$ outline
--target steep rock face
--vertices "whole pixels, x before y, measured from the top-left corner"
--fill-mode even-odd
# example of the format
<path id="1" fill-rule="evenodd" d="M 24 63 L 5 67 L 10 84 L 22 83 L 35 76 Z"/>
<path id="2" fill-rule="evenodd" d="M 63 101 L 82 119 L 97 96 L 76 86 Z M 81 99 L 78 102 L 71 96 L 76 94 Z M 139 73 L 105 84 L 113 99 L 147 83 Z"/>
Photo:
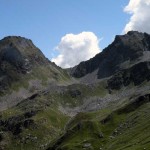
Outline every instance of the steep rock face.
<path id="1" fill-rule="evenodd" d="M 150 35 L 149 35 L 145 33 L 140 33 L 135 31 L 131 31 L 126 34 L 127 35 L 116 36 L 116 37 L 113 43 L 103 50 L 104 51 L 98 54 L 93 58 L 87 61 L 83 62 L 71 69 L 70 70 L 71 75 L 75 77 L 80 78 L 84 76 L 97 70 L 97 78 L 101 79 L 102 78 L 108 77 L 112 75 L 116 72 L 122 69 L 128 68 L 132 65 L 141 61 L 146 61 L 150 59 Z"/>
<path id="2" fill-rule="evenodd" d="M 128 69 L 125 69 L 118 72 L 109 79 L 108 79 L 107 83 L 108 81 L 108 88 L 111 89 L 119 90 L 120 88 L 124 86 L 128 86 L 130 83 L 134 83 L 135 86 L 139 85 L 143 82 L 145 81 L 149 81 L 150 79 L 150 62 L 143 62 L 139 63 Z"/>

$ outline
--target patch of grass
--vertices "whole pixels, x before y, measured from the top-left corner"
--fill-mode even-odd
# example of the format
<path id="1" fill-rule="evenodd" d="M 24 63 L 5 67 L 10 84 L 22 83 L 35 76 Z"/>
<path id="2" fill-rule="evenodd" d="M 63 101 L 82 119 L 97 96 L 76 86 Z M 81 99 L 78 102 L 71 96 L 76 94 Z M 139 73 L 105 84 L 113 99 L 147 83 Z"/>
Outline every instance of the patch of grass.
<path id="1" fill-rule="evenodd" d="M 109 111 L 104 112 L 89 113 L 85 114 L 81 113 L 75 117 L 75 118 L 68 126 L 68 130 L 64 135 L 65 138 L 60 142 L 58 147 L 65 150 L 70 149 L 74 150 L 78 148 L 78 150 L 83 149 L 84 145 L 84 143 L 90 143 L 93 149 L 99 149 L 101 148 L 107 150 L 132 150 L 149 149 L 150 145 L 150 125 L 149 127 L 150 121 L 150 103 L 147 103 L 130 112 L 119 113 L 116 111 L 110 114 L 106 117 L 106 115 Z"/>
<path id="2" fill-rule="evenodd" d="M 0 112 L 1 118 L 4 119 L 4 120 L 16 115 L 22 114 L 22 111 L 21 110 L 16 108 L 16 107 L 12 108 L 11 108 L 4 111 Z"/>
<path id="3" fill-rule="evenodd" d="M 42 124 L 47 127 L 52 126 L 50 127 L 56 128 L 62 130 L 69 118 L 68 116 L 64 115 L 60 112 L 57 110 L 50 108 L 48 108 L 46 109 L 45 110 L 38 113 L 34 118 L 34 119 L 36 122 L 40 122 L 41 120 L 45 120 Z"/>
<path id="4" fill-rule="evenodd" d="M 2 143 L 6 143 L 4 145 L 0 144 L 0 147 L 4 147 L 5 149 L 12 150 L 12 149 L 17 150 L 34 150 L 43 148 L 45 149 L 51 141 L 52 140 L 58 136 L 63 132 L 65 125 L 69 119 L 69 117 L 63 114 L 56 109 L 48 107 L 47 108 L 40 111 L 34 116 L 29 119 L 35 120 L 34 121 L 34 125 L 32 125 L 27 128 L 22 128 L 22 132 L 18 135 L 14 136 L 11 132 L 2 130 L 3 136 L 3 138 Z M 17 116 L 22 113 L 18 108 L 14 107 L 13 109 L 9 109 L 6 111 L 2 112 L 2 118 L 0 118 L 4 120 L 9 119 L 13 116 Z M 6 140 L 7 142 L 7 143 L 5 142 Z M 1 132 L 1 127 L 0 130 Z"/>

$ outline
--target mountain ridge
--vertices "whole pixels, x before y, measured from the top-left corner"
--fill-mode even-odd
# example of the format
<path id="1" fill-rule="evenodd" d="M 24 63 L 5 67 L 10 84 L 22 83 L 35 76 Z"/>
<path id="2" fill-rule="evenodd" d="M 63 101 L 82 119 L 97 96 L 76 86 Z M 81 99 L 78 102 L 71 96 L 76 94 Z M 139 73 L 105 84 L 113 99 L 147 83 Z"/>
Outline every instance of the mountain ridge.
<path id="1" fill-rule="evenodd" d="M 100 149 L 111 150 L 113 149 L 118 150 L 122 149 L 127 150 L 134 150 L 149 149 L 150 145 L 149 121 L 150 121 L 150 65 L 150 35 L 146 33 L 142 33 L 135 31 L 131 31 L 124 35 L 116 36 L 114 42 L 93 58 L 87 61 L 83 62 L 71 69 L 65 70 L 57 66 L 48 60 L 36 46 L 28 39 L 20 37 L 14 36 L 7 37 L 0 41 L 0 149 L 5 150 L 9 150 L 13 149 L 18 150 L 22 149 L 27 150 L 40 149 L 65 150 L 80 150 L 87 149 L 95 150 Z"/>
<path id="2" fill-rule="evenodd" d="M 100 53 L 98 54 L 93 58 L 84 62 L 82 62 L 78 65 L 70 69 L 69 71 L 72 76 L 79 78 L 83 77 L 89 73 L 91 73 L 97 69 L 97 78 L 99 79 L 103 78 L 108 77 L 115 73 L 115 71 L 119 71 L 121 69 L 126 65 L 131 65 L 135 60 L 140 61 L 137 59 L 141 59 L 143 58 L 139 58 L 143 56 L 144 61 L 149 60 L 150 52 L 149 53 L 150 45 L 148 44 L 150 41 L 150 35 L 149 35 L 146 33 L 142 33 L 135 31 L 131 31 L 127 33 L 127 34 L 119 36 L 116 36 L 114 42 L 107 47 Z M 123 63 L 126 62 L 126 64 L 124 64 L 124 66 L 121 66 L 121 63 Z"/>

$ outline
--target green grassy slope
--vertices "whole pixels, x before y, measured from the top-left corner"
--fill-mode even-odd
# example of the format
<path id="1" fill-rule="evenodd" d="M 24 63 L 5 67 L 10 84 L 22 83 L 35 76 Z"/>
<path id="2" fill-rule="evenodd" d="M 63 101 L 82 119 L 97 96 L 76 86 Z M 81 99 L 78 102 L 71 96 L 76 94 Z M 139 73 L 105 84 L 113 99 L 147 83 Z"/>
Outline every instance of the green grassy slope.
<path id="1" fill-rule="evenodd" d="M 62 86 L 60 91 L 56 85 L 55 90 L 50 88 L 50 92 L 38 93 L 29 98 L 22 101 L 18 105 L 0 113 L 0 146 L 4 149 L 13 150 L 11 149 L 17 150 L 21 149 L 25 150 L 46 148 L 54 139 L 61 136 L 65 131 L 66 125 L 70 118 L 69 116 L 62 113 L 59 109 L 59 105 L 62 105 L 62 107 L 68 107 L 73 108 L 82 104 L 84 99 L 89 96 L 104 96 L 107 91 L 102 84 L 95 85 L 95 87 L 90 87 L 85 85 L 79 84 L 75 84 L 67 86 Z"/>
<path id="2" fill-rule="evenodd" d="M 59 138 L 56 143 L 54 142 L 54 146 L 48 149 L 74 150 L 87 149 L 92 149 L 96 150 L 100 149 L 109 150 L 134 150 L 149 149 L 150 147 L 150 125 L 149 127 L 150 121 L 150 104 L 148 99 L 147 101 L 136 103 L 132 103 L 122 108 L 111 113 L 107 110 L 103 110 L 93 113 L 82 113 L 76 116 L 74 120 L 68 124 L 68 129 L 66 133 Z"/>
<path id="3" fill-rule="evenodd" d="M 13 108 L 9 110 L 5 111 L 1 114 L 0 131 L 0 138 L 1 136 L 0 143 L 0 147 L 3 149 L 12 150 L 30 150 L 37 149 L 46 148 L 52 139 L 57 137 L 58 135 L 62 133 L 65 125 L 69 118 L 68 116 L 64 115 L 60 112 L 57 110 L 50 108 L 36 112 L 28 112 L 24 113 L 19 110 Z M 4 122 L 4 125 L 1 124 Z"/>
<path id="4" fill-rule="evenodd" d="M 13 150 L 21 150 L 48 149 L 56 150 L 54 149 L 69 150 L 91 149 L 122 150 L 120 149 L 130 150 L 139 150 L 144 148 L 148 149 L 149 145 L 150 137 L 149 131 L 150 115 L 150 106 L 149 99 L 142 98 L 138 101 L 134 100 L 131 104 L 127 98 L 126 103 L 120 103 L 120 105 L 114 103 L 113 107 L 108 106 L 104 109 L 97 111 L 93 112 L 79 113 L 74 118 L 69 117 L 69 114 L 65 115 L 59 110 L 59 106 L 73 108 L 82 105 L 86 100 L 86 98 L 91 97 L 97 96 L 102 97 L 108 94 L 108 90 L 105 88 L 107 83 L 103 82 L 96 85 L 90 85 L 74 84 L 67 86 L 54 87 L 55 90 L 50 88 L 50 92 L 39 93 L 31 98 L 26 99 L 14 107 L 5 111 L 1 112 L 0 117 L 0 146 L 4 149 Z"/>

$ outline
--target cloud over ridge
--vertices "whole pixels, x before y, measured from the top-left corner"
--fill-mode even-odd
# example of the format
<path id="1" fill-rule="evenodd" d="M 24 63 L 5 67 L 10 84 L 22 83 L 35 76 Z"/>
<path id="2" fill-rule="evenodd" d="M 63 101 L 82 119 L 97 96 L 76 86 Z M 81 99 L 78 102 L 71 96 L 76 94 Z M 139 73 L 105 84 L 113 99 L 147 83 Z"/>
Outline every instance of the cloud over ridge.
<path id="1" fill-rule="evenodd" d="M 56 48 L 54 49 L 58 51 L 59 51 L 59 55 L 51 60 L 51 61 L 56 63 L 59 67 L 60 66 L 64 68 L 67 68 L 72 67 L 78 64 L 82 61 L 88 60 L 89 59 L 93 57 L 98 53 L 100 52 L 99 44 L 99 40 L 96 35 L 92 32 L 82 32 L 78 34 L 71 34 L 73 33 L 67 34 L 63 37 L 62 37 L 60 42 Z"/>
<path id="2" fill-rule="evenodd" d="M 129 31 L 134 30 L 144 32 L 150 33 L 150 0 L 130 0 L 128 4 L 124 9 L 124 11 L 130 14 L 131 14 L 130 20 L 129 21 L 126 25 L 124 29 L 124 32 L 127 33 Z"/>

